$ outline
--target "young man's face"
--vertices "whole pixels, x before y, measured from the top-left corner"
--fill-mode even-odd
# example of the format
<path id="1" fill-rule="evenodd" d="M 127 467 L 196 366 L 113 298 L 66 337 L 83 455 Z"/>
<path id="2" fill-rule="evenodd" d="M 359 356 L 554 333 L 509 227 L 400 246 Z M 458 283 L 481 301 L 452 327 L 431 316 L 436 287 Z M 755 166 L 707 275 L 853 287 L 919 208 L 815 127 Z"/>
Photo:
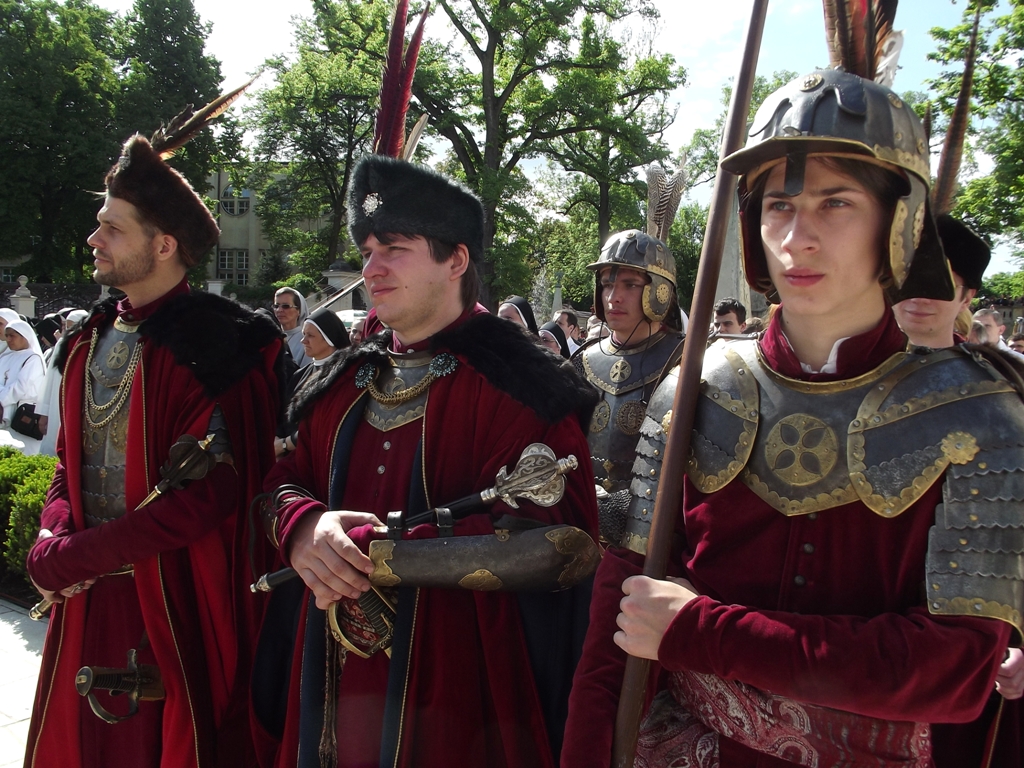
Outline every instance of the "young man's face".
<path id="1" fill-rule="evenodd" d="M 98 283 L 123 289 L 142 282 L 152 274 L 156 266 L 154 235 L 142 224 L 135 206 L 124 200 L 108 196 L 97 215 L 98 227 L 86 240 L 94 251 L 94 280 Z"/>
<path id="2" fill-rule="evenodd" d="M 980 323 L 985 326 L 988 338 L 988 345 L 998 346 L 1000 340 L 1005 329 L 1005 325 L 1000 325 L 992 315 L 988 314 L 981 314 L 974 317 L 975 321 Z"/>
<path id="3" fill-rule="evenodd" d="M 939 348 L 952 344 L 954 324 L 959 313 L 969 307 L 975 291 L 964 286 L 960 277 L 954 274 L 955 291 L 956 297 L 951 301 L 917 298 L 907 300 L 894 305 L 893 310 L 898 323 L 912 344 Z"/>
<path id="4" fill-rule="evenodd" d="M 742 334 L 745 326 L 746 325 L 739 323 L 735 311 L 731 311 L 723 314 L 716 313 L 714 323 L 715 329 L 718 333 L 725 334 Z"/>
<path id="5" fill-rule="evenodd" d="M 880 248 L 883 213 L 881 205 L 859 181 L 832 170 L 813 158 L 807 162 L 802 194 L 792 197 L 784 193 L 785 163 L 777 164 L 769 173 L 762 202 L 761 232 L 769 273 L 782 301 L 787 317 L 804 316 L 824 320 L 830 317 L 855 317 L 869 307 L 874 310 L 884 296 L 879 281 L 881 255 Z"/>
<path id="6" fill-rule="evenodd" d="M 646 320 L 642 306 L 643 291 L 650 279 L 648 275 L 640 270 L 624 267 L 613 266 L 602 268 L 599 274 L 601 289 L 601 293 L 606 323 L 611 330 L 616 341 L 623 344 Z M 646 332 L 640 337 L 646 339 Z"/>
<path id="7" fill-rule="evenodd" d="M 565 335 L 567 339 L 576 339 L 578 335 L 578 327 L 570 324 L 566 314 L 562 313 L 557 316 L 555 320 Z"/>
<path id="8" fill-rule="evenodd" d="M 459 271 L 461 251 L 443 263 L 436 262 L 431 255 L 427 240 L 420 235 L 411 238 L 395 235 L 391 243 L 384 244 L 371 234 L 360 248 L 363 258 L 363 274 L 368 292 L 379 319 L 394 330 L 402 342 L 411 343 L 426 337 L 445 326 L 435 327 L 439 321 L 462 307 L 459 292 L 464 268 Z"/>

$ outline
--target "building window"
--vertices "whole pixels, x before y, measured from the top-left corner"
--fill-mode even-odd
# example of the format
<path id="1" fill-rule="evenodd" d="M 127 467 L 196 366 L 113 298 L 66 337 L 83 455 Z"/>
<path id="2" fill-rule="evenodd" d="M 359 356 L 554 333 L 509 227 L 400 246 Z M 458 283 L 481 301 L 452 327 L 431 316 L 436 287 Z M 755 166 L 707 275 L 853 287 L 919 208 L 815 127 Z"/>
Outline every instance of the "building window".
<path id="1" fill-rule="evenodd" d="M 223 280 L 240 285 L 248 285 L 249 255 L 248 250 L 221 250 L 218 254 L 218 260 L 217 279 Z"/>
<path id="2" fill-rule="evenodd" d="M 15 269 L 12 267 L 0 268 L 0 282 L 8 283 L 12 283 L 16 281 L 15 276 Z"/>
<path id="3" fill-rule="evenodd" d="M 251 192 L 248 190 L 244 190 L 236 197 L 233 186 L 230 185 L 223 190 L 220 202 L 221 208 L 225 214 L 236 216 L 240 216 L 246 214 L 250 208 Z"/>

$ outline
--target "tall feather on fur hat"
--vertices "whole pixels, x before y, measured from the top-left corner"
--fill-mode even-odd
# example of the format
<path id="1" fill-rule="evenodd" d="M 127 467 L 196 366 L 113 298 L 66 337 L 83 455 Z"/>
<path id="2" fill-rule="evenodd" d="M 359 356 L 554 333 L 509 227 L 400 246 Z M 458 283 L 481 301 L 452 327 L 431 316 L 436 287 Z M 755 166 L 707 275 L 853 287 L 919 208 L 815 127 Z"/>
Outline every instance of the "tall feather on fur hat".
<path id="1" fill-rule="evenodd" d="M 149 140 L 137 133 L 123 144 L 121 156 L 105 177 L 107 195 L 130 203 L 136 207 L 146 222 L 176 239 L 183 263 L 189 268 L 197 265 L 202 257 L 217 241 L 220 231 L 215 219 L 201 198 L 182 175 L 164 161 L 227 109 L 253 81 L 251 80 L 243 86 L 219 97 L 194 113 L 190 104 L 166 126 L 162 125 Z"/>

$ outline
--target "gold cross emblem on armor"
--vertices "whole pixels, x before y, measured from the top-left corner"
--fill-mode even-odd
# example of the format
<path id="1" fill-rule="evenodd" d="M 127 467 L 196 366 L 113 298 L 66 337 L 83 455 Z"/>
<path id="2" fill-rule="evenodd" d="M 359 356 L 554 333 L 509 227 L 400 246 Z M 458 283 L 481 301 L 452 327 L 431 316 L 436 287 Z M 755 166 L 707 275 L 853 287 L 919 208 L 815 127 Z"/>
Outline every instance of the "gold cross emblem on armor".
<path id="1" fill-rule="evenodd" d="M 126 343 L 122 341 L 117 341 L 113 346 L 107 356 L 106 363 L 109 370 L 116 370 L 124 366 L 129 357 L 129 349 Z"/>
<path id="2" fill-rule="evenodd" d="M 621 359 L 614 363 L 610 372 L 610 377 L 613 382 L 620 383 L 628 379 L 631 373 L 631 367 L 627 361 L 623 359 Z"/>
<path id="3" fill-rule="evenodd" d="M 810 485 L 825 478 L 835 466 L 838 458 L 838 444 L 835 432 L 822 420 L 807 414 L 794 414 L 781 419 L 770 432 L 765 449 L 765 455 L 768 465 L 776 476 L 790 485 L 799 487 Z"/>

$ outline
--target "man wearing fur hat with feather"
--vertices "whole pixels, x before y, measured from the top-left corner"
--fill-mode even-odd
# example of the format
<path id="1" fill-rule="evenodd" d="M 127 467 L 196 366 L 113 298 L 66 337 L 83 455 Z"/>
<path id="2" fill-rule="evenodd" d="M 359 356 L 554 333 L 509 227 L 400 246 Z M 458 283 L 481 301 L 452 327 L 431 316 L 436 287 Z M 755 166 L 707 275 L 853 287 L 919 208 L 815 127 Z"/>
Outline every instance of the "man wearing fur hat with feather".
<path id="1" fill-rule="evenodd" d="M 208 209 L 182 176 L 163 161 L 227 106 L 240 89 L 193 115 L 189 109 L 150 140 L 134 135 L 106 177 L 106 195 L 89 243 L 94 249 L 95 281 L 123 290 L 125 297 L 102 302 L 63 346 L 62 430 L 57 449 L 60 460 L 43 512 L 39 537 L 28 558 L 29 574 L 52 608 L 24 765 L 32 767 L 252 765 L 253 757 L 246 704 L 253 640 L 261 604 L 243 591 L 249 580 L 244 511 L 273 461 L 272 441 L 279 398 L 275 369 L 282 343 L 276 324 L 222 297 L 190 292 L 185 273 L 215 244 L 219 230 Z"/>

